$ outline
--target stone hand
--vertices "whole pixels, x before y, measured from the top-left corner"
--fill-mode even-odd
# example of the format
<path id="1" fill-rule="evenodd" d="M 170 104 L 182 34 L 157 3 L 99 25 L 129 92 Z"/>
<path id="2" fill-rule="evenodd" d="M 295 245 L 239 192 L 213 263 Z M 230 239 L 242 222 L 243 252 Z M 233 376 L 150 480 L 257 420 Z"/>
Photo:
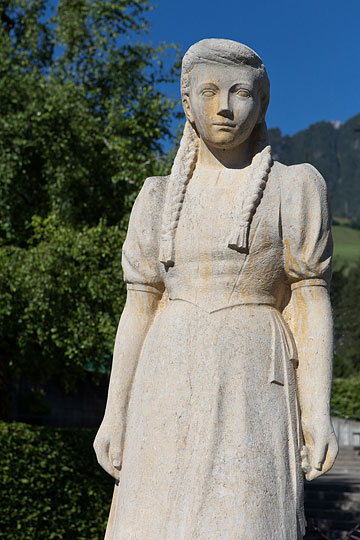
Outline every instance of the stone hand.
<path id="1" fill-rule="evenodd" d="M 93 444 L 97 459 L 100 466 L 114 478 L 119 480 L 122 463 L 123 441 L 124 423 L 116 419 L 112 420 L 104 419 L 99 429 Z"/>
<path id="2" fill-rule="evenodd" d="M 309 422 L 302 421 L 303 432 L 305 441 L 305 445 L 302 449 L 301 455 L 302 461 L 302 468 L 305 474 L 306 480 L 312 480 L 327 472 L 333 465 L 338 452 L 338 446 L 336 438 L 330 419 L 325 421 Z"/>

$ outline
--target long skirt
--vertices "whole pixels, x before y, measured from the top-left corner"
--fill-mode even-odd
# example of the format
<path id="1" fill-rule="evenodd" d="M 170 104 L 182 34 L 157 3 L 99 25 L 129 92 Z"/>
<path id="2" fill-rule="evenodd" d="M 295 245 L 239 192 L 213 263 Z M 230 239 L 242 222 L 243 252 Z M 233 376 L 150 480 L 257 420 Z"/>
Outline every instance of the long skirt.
<path id="1" fill-rule="evenodd" d="M 209 314 L 191 303 L 176 300 L 170 302 L 153 323 L 144 343 L 133 383 L 129 402 L 121 478 L 115 493 L 106 536 L 108 540 L 298 540 L 304 534 L 303 483 L 299 452 L 300 440 L 294 369 L 296 353 L 290 332 L 278 311 L 269 305 L 239 305 Z"/>

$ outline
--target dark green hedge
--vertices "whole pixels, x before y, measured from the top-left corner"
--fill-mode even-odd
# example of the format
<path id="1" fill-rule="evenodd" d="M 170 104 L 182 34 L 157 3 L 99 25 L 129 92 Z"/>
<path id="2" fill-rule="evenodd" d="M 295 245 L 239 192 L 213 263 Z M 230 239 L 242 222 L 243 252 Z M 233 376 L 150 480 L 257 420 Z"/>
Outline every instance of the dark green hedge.
<path id="1" fill-rule="evenodd" d="M 50 540 L 54 539 L 79 540 L 101 540 L 104 535 L 113 489 L 113 481 L 97 464 L 92 447 L 95 431 L 88 429 L 56 429 L 31 426 L 19 423 L 0 423 L 0 537 L 9 540 Z"/>

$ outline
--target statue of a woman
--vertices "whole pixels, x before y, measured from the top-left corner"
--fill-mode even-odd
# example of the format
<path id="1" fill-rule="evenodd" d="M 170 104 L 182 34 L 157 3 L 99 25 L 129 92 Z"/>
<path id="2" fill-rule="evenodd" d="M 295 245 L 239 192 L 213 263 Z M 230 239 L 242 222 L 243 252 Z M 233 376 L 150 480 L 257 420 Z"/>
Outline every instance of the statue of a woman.
<path id="1" fill-rule="evenodd" d="M 331 270 L 332 245 L 325 184 L 320 174 L 309 164 L 287 166 L 273 162 L 264 119 L 269 99 L 269 81 L 260 57 L 241 43 L 220 39 L 207 39 L 193 45 L 183 58 L 181 88 L 186 120 L 183 137 L 169 177 L 147 178 L 134 206 L 123 251 L 123 266 L 128 295 L 117 333 L 106 412 L 94 444 L 100 465 L 117 480 L 106 539 L 118 540 L 297 540 L 304 535 L 303 494 L 303 471 L 310 480 L 328 471 L 337 455 L 337 445 L 329 416 L 332 360 L 332 320 L 328 289 Z"/>

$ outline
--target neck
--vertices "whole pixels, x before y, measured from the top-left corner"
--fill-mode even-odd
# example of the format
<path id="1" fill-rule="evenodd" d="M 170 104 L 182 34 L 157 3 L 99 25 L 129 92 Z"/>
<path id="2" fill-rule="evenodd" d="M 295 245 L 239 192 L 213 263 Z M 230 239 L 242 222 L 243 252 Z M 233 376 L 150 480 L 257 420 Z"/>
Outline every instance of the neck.
<path id="1" fill-rule="evenodd" d="M 198 165 L 208 168 L 215 169 L 220 169 L 224 168 L 233 169 L 241 169 L 251 164 L 252 156 L 250 149 L 250 138 L 242 144 L 232 149 L 222 149 L 211 147 L 205 143 L 201 138 L 198 157 Z"/>

